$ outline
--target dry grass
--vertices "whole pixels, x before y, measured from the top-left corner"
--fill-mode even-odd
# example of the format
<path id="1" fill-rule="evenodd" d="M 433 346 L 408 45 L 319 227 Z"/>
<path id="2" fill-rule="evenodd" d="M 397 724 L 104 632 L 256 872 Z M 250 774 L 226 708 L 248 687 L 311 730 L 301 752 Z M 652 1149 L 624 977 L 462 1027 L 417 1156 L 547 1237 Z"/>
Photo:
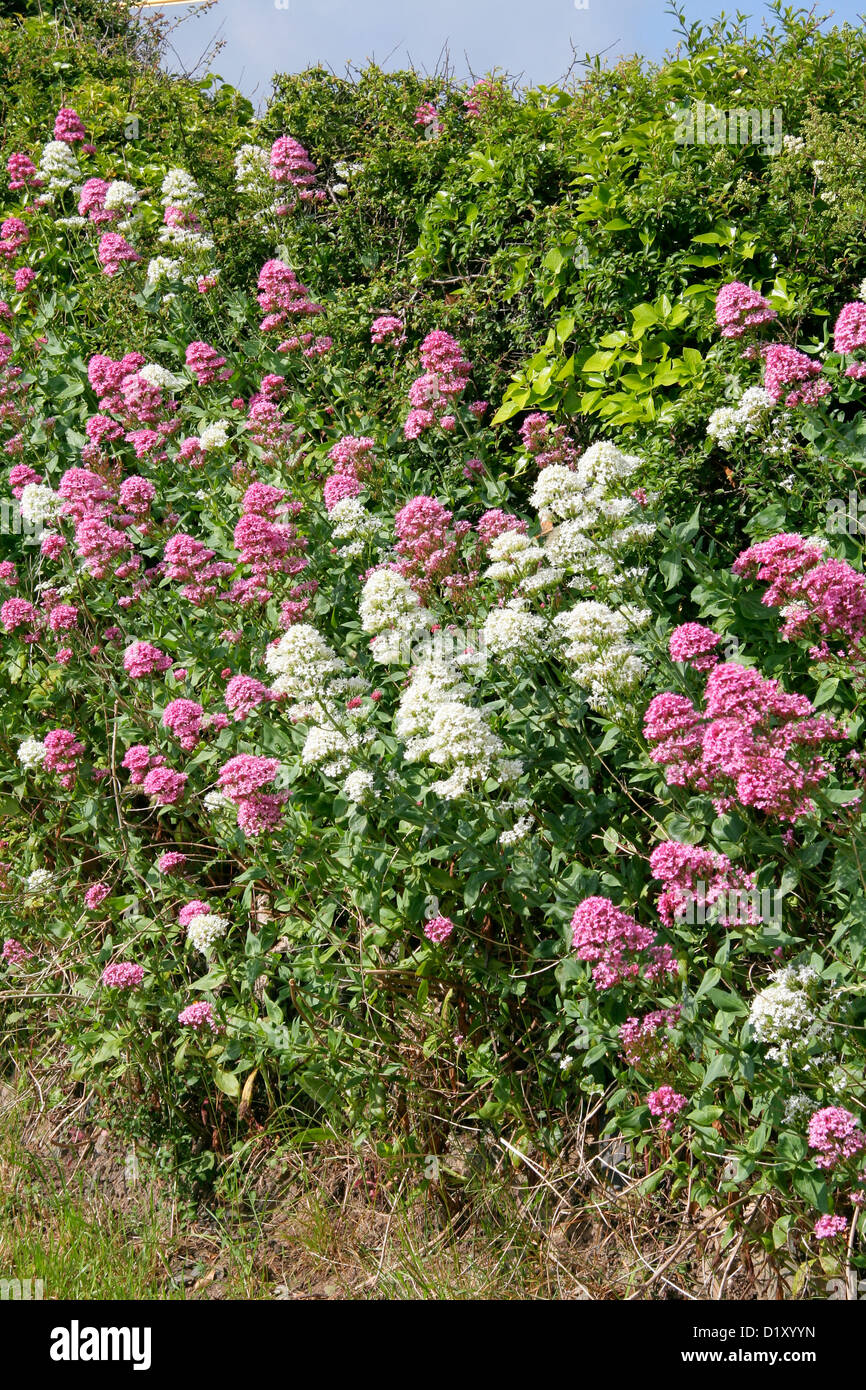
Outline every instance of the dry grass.
<path id="1" fill-rule="evenodd" d="M 0 1088 L 0 1277 L 43 1278 L 47 1297 L 82 1299 L 435 1299 L 650 1300 L 790 1297 L 790 1283 L 753 1239 L 725 1241 L 730 1212 L 671 1205 L 659 1191 L 650 1197 L 638 1191 L 646 1173 L 632 1174 L 627 1155 L 611 1155 L 588 1137 L 586 1124 L 576 1124 L 569 1148 L 556 1165 L 487 1136 L 455 1144 L 431 1166 L 380 1158 L 373 1149 L 321 1143 L 299 1149 L 270 1137 L 222 1170 L 217 1190 L 203 1205 L 183 1202 L 169 1180 L 154 1173 L 145 1156 L 120 1143 L 94 1122 L 80 1096 L 48 1103 L 59 1091 L 55 1086 Z M 747 1213 L 754 1234 L 766 1225 L 758 1208 Z"/>

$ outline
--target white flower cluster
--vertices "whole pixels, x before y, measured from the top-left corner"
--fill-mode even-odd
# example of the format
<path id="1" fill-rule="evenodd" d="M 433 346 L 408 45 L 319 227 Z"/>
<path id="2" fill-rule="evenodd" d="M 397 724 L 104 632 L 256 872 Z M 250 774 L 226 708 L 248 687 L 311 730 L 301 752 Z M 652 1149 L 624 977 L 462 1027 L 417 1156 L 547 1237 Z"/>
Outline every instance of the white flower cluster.
<path id="1" fill-rule="evenodd" d="M 27 771 L 39 766 L 43 761 L 47 751 L 43 742 L 32 737 L 28 737 L 18 746 L 18 760 Z"/>
<path id="2" fill-rule="evenodd" d="M 482 639 L 486 652 L 500 659 L 507 668 L 523 659 L 537 659 L 543 655 L 548 622 L 542 617 L 529 611 L 525 600 L 520 598 L 512 600 L 502 607 L 490 610 L 482 627 Z"/>
<path id="3" fill-rule="evenodd" d="M 200 447 L 206 452 L 225 447 L 229 439 L 230 422 L 225 420 L 218 420 L 207 425 L 201 432 L 199 439 Z"/>
<path id="4" fill-rule="evenodd" d="M 344 776 L 349 770 L 355 757 L 373 737 L 372 731 L 360 729 L 351 721 L 347 721 L 344 714 L 344 728 L 313 724 L 309 729 L 301 756 L 302 763 L 307 766 L 320 766 L 325 776 L 332 778 Z"/>
<path id="5" fill-rule="evenodd" d="M 531 831 L 534 822 L 532 816 L 525 816 L 518 819 L 511 829 L 503 831 L 498 838 L 499 843 L 505 847 L 518 843 L 527 838 Z"/>
<path id="6" fill-rule="evenodd" d="M 864 280 L 860 286 L 858 293 L 858 298 L 862 301 L 866 302 L 866 280 Z"/>
<path id="7" fill-rule="evenodd" d="M 383 664 L 411 664 L 413 646 L 425 637 L 434 618 L 430 612 L 423 607 L 408 581 L 395 568 L 383 567 L 373 572 L 364 584 L 359 610 L 362 628 L 371 638 L 370 650 L 375 660 Z"/>
<path id="8" fill-rule="evenodd" d="M 647 542 L 655 535 L 655 524 L 642 520 L 642 508 L 634 497 L 623 494 L 623 487 L 641 465 L 638 456 L 625 454 L 609 441 L 599 441 L 584 452 L 574 469 L 553 463 L 539 473 L 531 499 L 543 525 L 558 523 L 549 535 L 545 549 L 545 562 L 570 576 L 569 587 L 578 589 L 614 587 L 642 577 L 646 569 L 623 566 L 622 553 Z"/>
<path id="9" fill-rule="evenodd" d="M 342 788 L 342 794 L 350 803 L 359 804 L 366 800 L 372 792 L 375 784 L 374 774 L 364 770 L 355 770 L 346 778 Z"/>
<path id="10" fill-rule="evenodd" d="M 202 194 L 192 176 L 186 170 L 175 168 L 167 171 L 163 179 L 161 187 L 163 206 L 170 206 L 190 208 L 202 200 Z"/>
<path id="11" fill-rule="evenodd" d="M 19 499 L 19 509 L 22 519 L 30 525 L 39 525 L 51 521 L 57 514 L 62 504 L 62 498 L 50 487 L 44 484 L 30 483 L 22 489 Z"/>
<path id="12" fill-rule="evenodd" d="M 193 948 L 205 956 L 209 953 L 216 941 L 224 937 L 230 925 L 228 920 L 217 914 L 201 913 L 192 917 L 187 926 L 187 937 Z"/>
<path id="13" fill-rule="evenodd" d="M 268 648 L 265 655 L 265 667 L 275 679 L 272 686 L 273 693 L 287 696 L 294 706 L 291 712 L 297 717 L 316 712 L 320 704 L 329 700 L 329 689 L 335 677 L 340 676 L 346 668 L 346 663 L 339 657 L 315 628 L 306 623 L 297 623 L 288 629 L 277 643 Z"/>
<path id="14" fill-rule="evenodd" d="M 544 548 L 525 534 L 514 530 L 502 532 L 492 540 L 488 549 L 488 556 L 491 562 L 483 574 L 485 578 L 498 582 L 522 581 L 547 560 Z"/>
<path id="15" fill-rule="evenodd" d="M 358 497 L 344 497 L 336 503 L 329 514 L 328 520 L 331 526 L 333 539 L 338 542 L 341 553 L 350 558 L 357 558 L 362 555 L 369 541 L 377 533 L 377 520 L 366 509 Z"/>
<path id="16" fill-rule="evenodd" d="M 409 684 L 402 695 L 394 723 L 394 731 L 405 743 L 405 757 L 408 762 L 425 762 L 450 774 L 432 785 L 433 792 L 446 799 L 455 799 L 490 779 L 500 782 L 513 780 L 521 775 L 523 768 L 519 761 L 504 757 L 505 746 L 489 727 L 482 712 L 464 701 L 472 692 L 459 667 L 434 652 L 416 666 Z"/>
<path id="17" fill-rule="evenodd" d="M 335 164 L 334 171 L 338 180 L 332 186 L 333 193 L 339 196 L 345 195 L 348 191 L 349 182 L 364 170 L 363 163 L 349 163 L 342 161 Z"/>
<path id="18" fill-rule="evenodd" d="M 815 1016 L 814 988 L 818 978 L 816 972 L 809 966 L 786 966 L 774 972 L 771 977 L 772 983 L 756 995 L 750 1008 L 749 1021 L 756 1038 L 763 1043 L 769 1044 L 767 1056 L 786 1065 L 791 1063 L 793 1053 L 804 1050 L 813 1042 L 826 1040 L 832 1031 Z"/>
<path id="19" fill-rule="evenodd" d="M 159 241 L 163 244 L 190 255 L 213 250 L 213 239 L 190 227 L 174 226 L 164 226 L 159 232 Z"/>
<path id="20" fill-rule="evenodd" d="M 591 707 L 601 712 L 614 712 L 629 700 L 645 674 L 645 663 L 636 653 L 629 637 L 638 628 L 644 626 L 651 616 L 648 611 L 623 609 L 618 611 L 598 601 L 583 601 L 554 618 L 553 627 L 560 644 L 563 658 L 572 664 L 571 676 L 585 689 L 587 700 Z"/>
<path id="21" fill-rule="evenodd" d="M 797 1092 L 787 1098 L 783 1114 L 783 1123 L 800 1128 L 810 1118 L 815 1109 L 815 1099 L 802 1092 Z"/>
<path id="22" fill-rule="evenodd" d="M 412 679 L 402 693 L 394 721 L 394 731 L 398 738 L 404 741 L 427 732 L 438 707 L 443 703 L 463 700 L 472 695 L 472 688 L 460 670 L 451 662 L 434 653 L 415 667 L 412 673 Z"/>
<path id="23" fill-rule="evenodd" d="M 408 762 L 424 761 L 449 772 L 449 776 L 433 784 L 433 792 L 446 799 L 455 799 L 467 793 L 473 784 L 482 784 L 495 773 L 504 752 L 504 745 L 488 726 L 481 711 L 460 701 L 448 701 L 436 707 L 427 734 L 411 739 L 406 746 L 405 755 Z"/>
<path id="24" fill-rule="evenodd" d="M 31 894 L 44 894 L 48 892 L 54 887 L 55 881 L 53 873 L 46 869 L 35 869 L 28 876 L 25 882 L 26 891 Z"/>
<path id="25" fill-rule="evenodd" d="M 252 144 L 243 144 L 234 156 L 235 185 L 239 193 L 253 200 L 254 205 L 251 216 L 254 221 L 259 222 L 275 215 L 282 204 L 280 197 L 274 198 L 275 185 L 270 175 L 270 153 L 268 149 Z"/>
<path id="26" fill-rule="evenodd" d="M 248 143 L 241 146 L 234 156 L 235 186 L 239 192 L 246 195 L 260 193 L 269 184 L 269 151 L 261 146 Z"/>
<path id="27" fill-rule="evenodd" d="M 796 155 L 802 152 L 805 148 L 805 141 L 802 137 L 793 135 L 784 135 L 782 141 L 783 153 L 791 155 Z"/>
<path id="28" fill-rule="evenodd" d="M 233 804 L 220 790 L 213 790 L 206 793 L 203 798 L 203 804 L 206 810 L 213 813 L 223 809 L 233 808 Z"/>
<path id="29" fill-rule="evenodd" d="M 139 369 L 138 375 L 144 378 L 150 385 L 155 386 L 171 394 L 186 388 L 189 384 L 188 380 L 177 376 L 167 369 L 156 363 L 148 363 Z"/>
<path id="30" fill-rule="evenodd" d="M 113 180 L 108 187 L 104 202 L 105 210 L 110 211 L 131 211 L 140 199 L 140 195 L 133 185 L 123 180 Z"/>
<path id="31" fill-rule="evenodd" d="M 164 283 L 177 282 L 183 280 L 183 267 L 180 259 L 158 256 L 149 260 L 146 271 L 145 288 L 157 288 Z"/>
<path id="32" fill-rule="evenodd" d="M 134 186 L 124 180 L 115 180 L 110 183 L 106 193 L 104 206 L 107 211 L 119 211 L 125 215 L 116 223 L 117 230 L 126 235 L 132 232 L 141 219 L 141 215 L 134 210 L 141 196 Z"/>
<path id="33" fill-rule="evenodd" d="M 763 387 L 750 387 L 745 391 L 736 407 L 721 407 L 712 412 L 707 423 L 707 436 L 715 441 L 721 449 L 729 450 L 742 434 L 755 434 L 760 430 L 774 406 L 772 398 Z"/>
<path id="34" fill-rule="evenodd" d="M 297 623 L 287 630 L 276 644 L 266 651 L 265 664 L 270 674 L 276 677 L 272 686 L 273 693 L 287 696 L 291 702 L 289 713 L 293 720 L 312 720 L 300 758 L 306 766 L 320 766 L 327 777 L 338 777 L 348 772 L 354 755 L 373 738 L 373 733 L 358 727 L 357 718 L 366 718 L 366 711 L 359 711 L 357 716 L 346 709 L 346 697 L 361 693 L 367 688 L 363 678 L 345 675 L 346 665 L 312 625 Z"/>
<path id="35" fill-rule="evenodd" d="M 214 241 L 193 227 L 164 225 L 159 231 L 159 241 L 179 253 L 181 260 L 163 256 L 154 257 L 147 267 L 146 284 L 157 288 L 164 280 L 179 279 L 188 286 L 197 288 L 200 278 L 216 279 L 220 272 L 209 265 L 204 265 L 200 258 L 213 250 Z M 163 205 L 192 212 L 203 196 L 192 176 L 184 170 L 175 168 L 167 171 L 161 186 Z M 162 302 L 169 303 L 174 296 L 165 295 Z"/>
<path id="36" fill-rule="evenodd" d="M 76 156 L 68 144 L 62 141 L 50 141 L 42 149 L 37 172 L 42 183 L 41 196 L 51 202 L 55 193 L 64 191 L 81 183 L 81 172 Z"/>

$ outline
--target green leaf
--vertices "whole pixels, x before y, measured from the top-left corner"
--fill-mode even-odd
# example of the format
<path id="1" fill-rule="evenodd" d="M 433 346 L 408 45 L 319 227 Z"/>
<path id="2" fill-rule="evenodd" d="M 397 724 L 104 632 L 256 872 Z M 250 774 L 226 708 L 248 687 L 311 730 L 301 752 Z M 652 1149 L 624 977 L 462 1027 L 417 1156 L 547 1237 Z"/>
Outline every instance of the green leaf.
<path id="1" fill-rule="evenodd" d="M 701 1089 L 707 1088 L 713 1081 L 730 1075 L 732 1058 L 722 1051 L 712 1060 L 706 1069 L 701 1084 Z"/>
<path id="2" fill-rule="evenodd" d="M 830 701 L 835 695 L 840 683 L 839 678 L 834 677 L 823 680 L 812 702 L 814 707 L 816 708 Z"/>
<path id="3" fill-rule="evenodd" d="M 721 970 L 717 967 L 710 967 L 705 973 L 696 993 L 695 998 L 697 1000 L 701 998 L 709 992 L 717 983 L 721 977 Z"/>
<path id="4" fill-rule="evenodd" d="M 688 1112 L 687 1118 L 689 1122 L 697 1125 L 710 1126 L 724 1114 L 724 1110 L 720 1107 L 716 1106 L 707 1106 Z"/>
<path id="5" fill-rule="evenodd" d="M 224 1071 L 217 1067 L 213 1067 L 213 1079 L 218 1088 L 230 1097 L 235 1098 L 239 1096 L 240 1092 L 240 1082 L 238 1077 L 232 1073 Z"/>

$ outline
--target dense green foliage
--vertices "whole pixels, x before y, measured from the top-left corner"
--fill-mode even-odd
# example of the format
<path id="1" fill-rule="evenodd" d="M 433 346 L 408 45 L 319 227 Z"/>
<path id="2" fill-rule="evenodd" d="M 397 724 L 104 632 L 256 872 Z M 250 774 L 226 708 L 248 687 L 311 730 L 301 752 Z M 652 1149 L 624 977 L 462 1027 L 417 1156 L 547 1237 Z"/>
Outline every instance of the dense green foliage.
<path id="1" fill-rule="evenodd" d="M 566 1145 L 577 1115 L 624 1139 L 647 1184 L 700 1205 L 725 1203 L 805 1287 L 816 1215 L 860 1213 L 853 1168 L 820 1171 L 805 1137 L 810 1110 L 863 1105 L 863 841 L 859 807 L 862 676 L 855 644 L 817 653 L 814 628 L 789 636 L 755 576 L 730 573 L 739 551 L 782 532 L 821 536 L 828 554 L 861 569 L 858 482 L 864 458 L 863 388 L 831 341 L 833 321 L 866 276 L 866 140 L 861 94 L 866 35 L 777 8 L 774 26 L 748 39 L 732 24 L 684 27 L 679 55 L 655 70 L 636 60 L 588 70 L 573 87 L 518 91 L 496 77 L 472 100 L 463 86 L 369 67 L 350 81 L 319 70 L 278 78 L 263 118 L 219 79 L 177 80 L 160 72 L 158 36 L 96 0 L 74 21 L 0 20 L 0 106 L 5 148 L 39 158 L 60 106 L 77 110 L 95 148 L 87 173 L 140 191 L 128 233 L 141 260 L 104 275 L 97 227 L 76 225 L 76 188 L 40 207 L 37 188 L 3 193 L 2 217 L 27 216 L 29 242 L 2 270 L 11 348 L 27 396 L 8 462 L 29 465 L 54 489 L 81 460 L 99 404 L 88 362 L 135 351 L 175 375 L 180 434 L 139 453 L 128 433 L 87 464 L 111 482 L 141 475 L 154 485 L 153 515 L 126 525 L 151 582 L 88 570 L 66 515 L 63 551 L 47 558 L 20 527 L 0 534 L 0 560 L 17 564 L 16 597 L 76 605 L 76 630 L 25 642 L 9 627 L 0 646 L 0 792 L 6 865 L 0 924 L 33 955 L 7 964 L 0 1002 L 8 1047 L 67 1049 L 71 1066 L 164 1161 L 201 1177 L 278 1114 L 299 1143 L 341 1129 L 417 1159 L 444 1150 L 453 1127 L 487 1127 L 544 1156 Z M 345 760 L 310 755 L 307 714 L 274 702 L 207 726 L 184 753 L 161 719 L 168 702 L 186 698 L 221 714 L 229 675 L 269 681 L 265 659 L 298 576 L 271 573 L 271 592 L 246 608 L 213 593 L 195 602 L 160 565 L 173 534 L 197 537 L 240 579 L 250 577 L 236 525 L 253 481 L 288 489 L 310 603 L 302 615 L 355 681 Z M 669 653 L 670 630 L 690 621 L 713 626 L 727 661 L 774 681 L 846 729 L 819 741 L 824 763 L 791 815 L 664 776 L 643 722 L 651 698 L 670 690 L 699 703 L 706 676 Z M 417 751 L 405 733 L 407 690 L 430 654 L 378 661 L 364 610 L 370 568 L 396 560 L 394 516 L 419 496 L 439 499 L 447 561 L 421 589 L 430 633 L 489 634 L 487 658 L 460 692 L 498 747 L 456 796 L 432 776 L 467 764 Z M 597 466 L 601 501 L 584 561 L 566 554 L 549 585 L 521 591 L 517 608 L 540 639 L 497 651 L 493 621 L 517 588 L 492 567 L 477 522 L 492 507 L 520 520 L 547 569 L 573 514 L 546 504 L 524 416 L 541 411 Z M 706 421 L 761 381 L 761 362 L 717 331 L 716 295 L 730 281 L 748 282 L 778 314 L 763 336 L 820 358 L 831 393 L 816 405 L 779 406 L 725 441 Z M 669 841 L 722 854 L 785 909 L 749 918 L 660 921 L 649 851 Z M 599 988 L 571 942 L 574 909 L 601 896 L 659 933 L 674 964 Z M 217 285 L 203 294 L 176 274 L 167 292 L 144 269 L 165 251 L 163 179 L 179 167 L 195 179 Z M 437 329 L 458 340 L 487 413 L 455 398 L 453 427 L 403 430 L 421 342 Z M 279 349 L 254 299 L 263 262 L 288 263 L 322 310 L 309 324 L 333 341 L 320 357 Z M 290 134 L 309 151 L 323 200 L 274 215 L 273 188 L 239 189 L 234 155 Z M 270 834 L 245 834 L 232 807 L 204 804 L 229 758 L 275 758 L 283 817 Z M 800 993 L 817 1025 L 771 1058 L 755 1024 L 754 999 L 779 967 L 808 971 Z M 698 106 L 780 113 L 779 145 L 680 143 L 677 115 Z M 321 491 L 345 436 L 372 440 L 361 531 L 342 544 Z M 559 638 L 578 609 L 625 644 L 615 680 L 605 645 L 599 691 Z M 187 777 L 183 796 L 158 804 L 123 771 L 125 750 L 146 744 Z M 624 1060 L 620 1026 L 642 1008 L 676 1010 L 667 1042 L 640 1064 Z M 83 743 L 69 784 L 21 757 L 21 742 L 61 727 Z M 278 415 L 288 432 L 274 449 L 254 438 L 248 404 L 268 375 L 281 378 Z M 203 964 L 176 919 L 192 897 L 231 923 Z M 153 642 L 176 669 L 138 679 L 122 661 L 132 640 Z M 224 379 L 196 381 L 184 352 L 203 339 L 229 362 Z M 646 1095 L 664 1083 L 689 1102 L 673 1128 L 658 1125 Z M 210 1002 L 224 1032 L 182 1031 L 177 1015 L 193 998 Z M 141 990 L 104 989 L 100 972 L 118 958 L 146 968 Z M 371 322 L 383 314 L 403 320 L 406 343 L 371 344 Z M 219 423 L 225 441 L 190 456 L 176 446 Z M 154 864 L 167 849 L 187 854 L 186 880 L 168 879 Z M 444 945 L 425 937 L 424 922 L 443 916 L 455 925 Z M 647 533 L 621 538 L 617 521 L 641 516 Z M 370 779 L 367 796 L 348 795 L 347 773 Z M 97 882 L 111 891 L 89 911 L 82 894 Z M 37 280 L 18 291 L 11 276 L 27 262 Z M 855 525 L 836 524 L 854 494 Z"/>

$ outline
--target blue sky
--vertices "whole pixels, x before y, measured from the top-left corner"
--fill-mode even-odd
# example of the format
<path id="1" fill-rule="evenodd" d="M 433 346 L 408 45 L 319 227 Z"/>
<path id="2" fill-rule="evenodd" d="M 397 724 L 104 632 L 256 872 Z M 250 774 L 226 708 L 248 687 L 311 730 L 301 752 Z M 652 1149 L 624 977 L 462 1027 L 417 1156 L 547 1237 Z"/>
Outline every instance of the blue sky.
<path id="1" fill-rule="evenodd" d="M 193 16 L 171 35 L 176 55 L 167 65 L 191 68 L 217 36 L 227 41 L 210 67 L 240 89 L 258 105 L 266 94 L 274 71 L 298 71 L 318 61 L 341 73 L 348 59 L 357 66 L 372 58 L 387 67 L 404 66 L 409 58 L 419 67 L 434 70 L 446 42 L 458 77 L 499 67 L 531 84 L 556 82 L 571 62 L 571 42 L 580 55 L 607 50 L 607 61 L 634 51 L 656 59 L 675 43 L 674 22 L 665 12 L 665 0 L 506 0 L 287 0 L 239 0 L 220 0 L 207 12 L 174 8 L 166 12 L 172 21 L 188 13 Z M 866 0 L 838 0 L 832 8 L 837 21 L 855 22 L 866 8 Z M 709 18 L 723 9 L 723 0 L 686 0 L 687 15 L 692 19 Z M 728 13 L 745 8 L 758 28 L 764 6 L 736 0 L 728 8 Z"/>

